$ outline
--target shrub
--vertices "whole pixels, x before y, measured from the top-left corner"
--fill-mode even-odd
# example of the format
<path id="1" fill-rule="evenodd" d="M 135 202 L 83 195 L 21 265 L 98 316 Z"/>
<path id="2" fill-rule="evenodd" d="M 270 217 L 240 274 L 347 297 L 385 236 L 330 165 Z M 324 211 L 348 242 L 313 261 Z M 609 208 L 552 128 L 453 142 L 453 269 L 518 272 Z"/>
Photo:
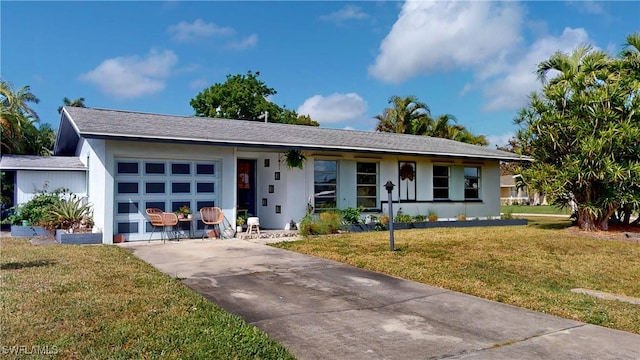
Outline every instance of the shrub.
<path id="1" fill-rule="evenodd" d="M 60 200 L 58 204 L 53 207 L 48 217 L 49 222 L 48 222 L 47 227 L 52 228 L 70 230 L 74 231 L 81 230 L 90 230 L 93 226 L 92 210 L 90 204 L 83 204 L 83 200 L 74 195 L 67 200 Z"/>
<path id="2" fill-rule="evenodd" d="M 394 222 L 405 223 L 411 223 L 413 222 L 413 218 L 411 215 L 405 214 L 400 214 L 395 217 Z"/>
<path id="3" fill-rule="evenodd" d="M 387 226 L 384 224 L 380 222 L 376 222 L 374 226 L 374 230 L 377 231 L 385 231 L 387 230 Z"/>
<path id="4" fill-rule="evenodd" d="M 343 210 L 341 210 L 341 214 L 343 222 L 346 224 L 357 224 L 361 223 L 361 214 L 365 209 L 365 208 L 361 206 L 357 208 L 349 207 Z"/>
<path id="5" fill-rule="evenodd" d="M 427 220 L 427 217 L 428 216 L 419 214 L 414 216 L 414 220 L 417 222 L 423 222 Z"/>
<path id="6" fill-rule="evenodd" d="M 388 224 L 389 222 L 389 216 L 385 215 L 382 215 L 379 220 L 380 223 L 384 225 Z"/>
<path id="7" fill-rule="evenodd" d="M 435 210 L 429 210 L 428 213 L 428 220 L 431 221 L 436 221 L 438 220 L 438 216 Z"/>
<path id="8" fill-rule="evenodd" d="M 303 236 L 333 234 L 337 233 L 340 225 L 340 214 L 333 212 L 321 212 L 317 219 L 312 218 L 309 214 L 303 218 L 300 224 L 300 231 Z"/>
<path id="9" fill-rule="evenodd" d="M 8 218 L 11 224 L 18 225 L 25 219 L 30 225 L 46 225 L 49 219 L 52 209 L 58 205 L 61 201 L 61 197 L 63 197 L 67 194 L 69 190 L 64 188 L 58 188 L 49 193 L 46 189 L 40 191 L 31 199 L 25 203 L 12 208 L 12 213 Z"/>

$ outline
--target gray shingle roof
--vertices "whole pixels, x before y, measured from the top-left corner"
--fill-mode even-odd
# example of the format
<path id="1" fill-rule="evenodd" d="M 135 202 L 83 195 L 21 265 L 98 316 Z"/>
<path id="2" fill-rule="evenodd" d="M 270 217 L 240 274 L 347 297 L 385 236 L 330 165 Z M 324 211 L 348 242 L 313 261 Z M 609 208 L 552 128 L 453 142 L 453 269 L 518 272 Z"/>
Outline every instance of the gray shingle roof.
<path id="1" fill-rule="evenodd" d="M 23 155 L 3 155 L 0 161 L 0 169 L 5 170 L 75 170 L 86 171 L 86 168 L 78 157 L 58 156 L 45 156 Z"/>
<path id="2" fill-rule="evenodd" d="M 83 137 L 90 138 L 117 138 L 121 139 L 203 143 L 225 145 L 267 147 L 286 149 L 293 148 L 305 150 L 331 150 L 338 151 L 441 156 L 482 159 L 523 160 L 518 155 L 483 147 L 444 139 L 410 135 L 337 129 L 248 121 L 153 114 L 103 109 L 66 107 L 65 112 L 71 120 L 71 127 Z M 64 115 L 60 128 L 67 128 Z"/>

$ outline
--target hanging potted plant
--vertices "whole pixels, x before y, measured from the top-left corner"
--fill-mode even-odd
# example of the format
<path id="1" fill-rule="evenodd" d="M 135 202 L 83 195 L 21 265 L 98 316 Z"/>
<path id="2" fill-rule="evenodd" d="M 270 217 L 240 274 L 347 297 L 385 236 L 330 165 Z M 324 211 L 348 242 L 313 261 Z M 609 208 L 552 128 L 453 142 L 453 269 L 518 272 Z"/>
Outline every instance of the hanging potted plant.
<path id="1" fill-rule="evenodd" d="M 290 149 L 284 153 L 284 157 L 287 165 L 290 169 L 295 168 L 303 169 L 304 162 L 306 161 L 306 157 L 301 150 L 294 149 Z"/>

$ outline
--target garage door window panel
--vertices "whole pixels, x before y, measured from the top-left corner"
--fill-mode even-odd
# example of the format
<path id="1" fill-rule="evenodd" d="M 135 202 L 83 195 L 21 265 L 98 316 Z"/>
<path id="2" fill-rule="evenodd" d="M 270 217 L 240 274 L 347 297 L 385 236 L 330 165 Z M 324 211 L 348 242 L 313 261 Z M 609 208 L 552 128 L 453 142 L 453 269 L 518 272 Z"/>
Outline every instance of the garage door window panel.
<path id="1" fill-rule="evenodd" d="M 164 175 L 166 174 L 165 167 L 165 163 L 163 162 L 149 162 L 145 163 L 145 175 Z"/>
<path id="2" fill-rule="evenodd" d="M 139 163 L 137 162 L 126 162 L 122 161 L 117 163 L 117 174 L 122 175 L 138 175 L 139 173 Z"/>
<path id="3" fill-rule="evenodd" d="M 138 212 L 138 202 L 118 202 L 117 206 L 118 212 L 118 214 L 134 214 Z"/>
<path id="4" fill-rule="evenodd" d="M 139 193 L 139 189 L 138 185 L 140 185 L 136 182 L 118 182 L 117 185 L 117 190 L 118 194 L 135 194 Z"/>
<path id="5" fill-rule="evenodd" d="M 145 193 L 148 194 L 164 194 L 165 192 L 165 183 L 163 182 L 146 182 L 145 185 Z"/>
<path id="6" fill-rule="evenodd" d="M 191 167 L 189 163 L 172 163 L 171 168 L 172 166 L 172 175 L 190 175 L 191 173 Z"/>
<path id="7" fill-rule="evenodd" d="M 173 182 L 172 185 L 172 193 L 175 194 L 180 194 L 191 193 L 191 183 L 189 182 Z"/>

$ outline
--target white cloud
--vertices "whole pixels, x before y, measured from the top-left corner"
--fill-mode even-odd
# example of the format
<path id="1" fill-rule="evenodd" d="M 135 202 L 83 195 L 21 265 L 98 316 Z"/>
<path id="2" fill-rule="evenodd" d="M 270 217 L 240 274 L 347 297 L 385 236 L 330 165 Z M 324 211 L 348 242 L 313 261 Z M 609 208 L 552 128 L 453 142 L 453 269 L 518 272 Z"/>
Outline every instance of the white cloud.
<path id="1" fill-rule="evenodd" d="M 407 1 L 403 6 L 397 21 L 380 45 L 380 51 L 373 65 L 369 66 L 369 74 L 385 82 L 396 83 L 421 75 L 451 70 L 471 71 L 475 81 L 466 83 L 458 92 L 460 97 L 479 89 L 487 102 L 482 109 L 489 111 L 517 109 L 527 104 L 529 93 L 541 88 L 535 72 L 539 63 L 547 59 L 556 51 L 569 52 L 578 45 L 591 42 L 585 29 L 566 28 L 561 35 L 549 35 L 545 22 L 525 19 L 523 5 L 516 2 L 467 1 L 426 1 Z M 526 44 L 522 34 L 526 29 L 536 37 L 530 44 Z M 598 3 L 580 5 L 597 12 Z"/>
<path id="2" fill-rule="evenodd" d="M 512 2 L 503 3 L 484 1 L 407 1 L 403 6 L 398 19 L 380 46 L 380 52 L 375 61 L 369 68 L 369 74 L 386 82 L 399 83 L 418 74 L 425 74 L 457 67 L 472 67 L 499 56 L 503 50 L 520 41 L 520 30 L 523 19 L 523 12 L 519 4 Z"/>
<path id="3" fill-rule="evenodd" d="M 228 47 L 235 50 L 239 50 L 237 51 L 243 50 L 254 47 L 256 46 L 258 41 L 258 37 L 255 33 L 241 40 L 229 43 Z"/>
<path id="4" fill-rule="evenodd" d="M 337 23 L 341 23 L 348 20 L 358 20 L 363 19 L 369 17 L 360 7 L 352 5 L 346 5 L 341 9 L 337 11 L 333 12 L 329 14 L 320 16 L 320 20 L 329 21 Z"/>
<path id="5" fill-rule="evenodd" d="M 167 32 L 172 35 L 171 39 L 175 41 L 184 42 L 195 40 L 196 38 L 208 37 L 216 35 L 230 35 L 234 33 L 233 29 L 229 27 L 220 27 L 212 22 L 208 23 L 200 19 L 196 19 L 192 24 L 185 21 L 182 21 L 175 25 L 172 25 L 167 28 Z"/>
<path id="6" fill-rule="evenodd" d="M 492 66 L 496 66 L 502 69 L 494 78 L 490 79 L 480 76 L 483 81 L 483 95 L 489 101 L 483 109 L 490 111 L 508 109 L 508 110 L 517 109 L 527 104 L 529 94 L 533 91 L 540 89 L 541 85 L 535 72 L 539 63 L 547 59 L 557 51 L 568 53 L 578 45 L 590 42 L 587 32 L 582 28 L 577 29 L 565 28 L 563 32 L 559 37 L 547 36 L 538 39 L 526 50 L 514 49 L 511 61 L 505 61 L 495 62 Z"/>
<path id="7" fill-rule="evenodd" d="M 198 79 L 191 81 L 189 84 L 189 88 L 194 89 L 203 89 L 209 85 L 209 81 L 208 83 L 205 79 Z"/>
<path id="8" fill-rule="evenodd" d="M 582 0 L 578 1 L 569 1 L 568 4 L 571 5 L 576 6 L 580 12 L 596 15 L 607 15 L 607 14 L 601 2 L 599 2 L 588 0 Z"/>
<path id="9" fill-rule="evenodd" d="M 315 95 L 305 100 L 303 104 L 298 108 L 297 112 L 302 115 L 309 115 L 313 120 L 317 121 L 321 124 L 338 123 L 344 121 L 353 120 L 365 115 L 367 108 L 367 103 L 357 93 L 348 93 L 346 94 L 334 93 L 326 97 L 319 95 Z"/>
<path id="10" fill-rule="evenodd" d="M 178 63 L 178 58 L 172 51 L 168 50 L 161 52 L 152 49 L 147 56 L 143 58 L 138 56 L 120 57 L 105 60 L 94 69 L 84 74 L 80 75 L 80 79 L 98 86 L 102 92 L 121 98 L 134 98 L 158 92 L 164 89 L 166 80 L 170 75 L 173 68 Z"/>

